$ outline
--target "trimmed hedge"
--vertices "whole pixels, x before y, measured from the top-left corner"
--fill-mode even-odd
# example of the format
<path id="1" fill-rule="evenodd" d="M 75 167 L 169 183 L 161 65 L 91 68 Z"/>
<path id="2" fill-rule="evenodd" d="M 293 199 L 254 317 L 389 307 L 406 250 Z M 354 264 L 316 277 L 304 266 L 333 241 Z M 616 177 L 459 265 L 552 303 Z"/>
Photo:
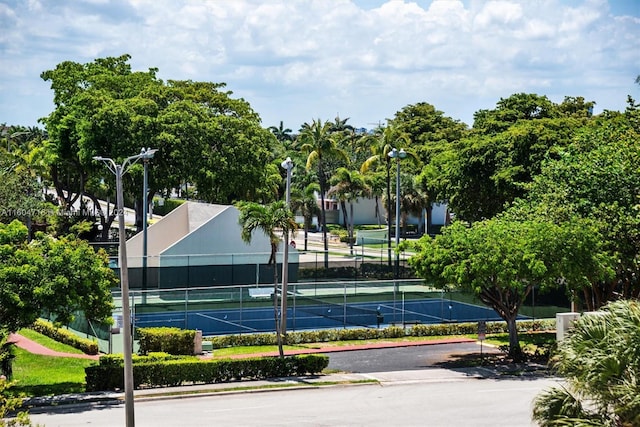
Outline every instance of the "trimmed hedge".
<path id="1" fill-rule="evenodd" d="M 329 360 L 327 356 L 323 355 L 310 354 L 283 358 L 275 357 L 211 360 L 203 360 L 193 357 L 186 357 L 161 361 L 159 356 L 154 360 L 145 360 L 141 357 L 134 358 L 133 369 L 133 376 L 134 388 L 149 387 L 161 387 L 176 386 L 188 384 L 206 384 L 245 379 L 262 379 L 278 377 L 306 375 L 319 373 L 328 366 Z M 124 377 L 123 362 L 115 357 L 101 357 L 99 364 L 85 368 L 86 380 L 86 391 L 99 391 L 120 390 L 124 389 Z"/>
<path id="2" fill-rule="evenodd" d="M 52 323 L 39 318 L 30 328 L 59 342 L 69 345 L 82 351 L 87 354 L 94 355 L 99 353 L 98 343 L 96 341 L 82 338 L 70 331 L 65 329 L 55 327 Z"/>
<path id="3" fill-rule="evenodd" d="M 366 263 L 362 262 L 358 268 L 352 266 L 330 267 L 325 269 L 324 267 L 312 268 L 300 268 L 298 274 L 298 279 L 331 278 L 337 279 L 358 277 L 372 279 L 390 279 L 394 277 L 394 272 L 393 268 L 384 263 Z M 413 270 L 409 267 L 401 265 L 399 272 L 400 277 L 405 278 L 416 278 Z"/>
<path id="4" fill-rule="evenodd" d="M 153 213 L 157 215 L 164 216 L 168 214 L 172 211 L 186 202 L 186 200 L 178 199 L 173 199 L 167 198 L 163 200 L 163 205 L 160 207 L 158 198 L 154 198 L 153 203 Z"/>
<path id="5" fill-rule="evenodd" d="M 183 330 L 179 328 L 171 327 L 156 327 L 152 328 L 139 328 L 136 330 L 140 346 L 139 353 L 145 355 L 151 352 L 162 352 L 177 355 L 194 355 L 194 342 L 196 331 L 192 330 Z"/>
<path id="6" fill-rule="evenodd" d="M 400 338 L 408 336 L 420 337 L 427 336 L 466 335 L 478 333 L 478 322 L 467 322 L 465 323 L 429 324 L 417 324 L 407 328 L 392 326 L 382 329 L 365 328 L 343 329 L 333 329 L 287 332 L 285 340 L 287 344 L 296 344 L 351 340 L 366 340 L 386 338 Z M 228 335 L 205 338 L 212 343 L 213 348 L 220 348 L 242 346 L 271 345 L 277 345 L 276 334 L 246 334 L 242 335 Z M 543 319 L 539 320 L 525 320 L 517 322 L 519 332 L 534 331 L 546 331 L 555 330 L 555 319 Z M 506 322 L 487 322 L 487 333 L 500 333 L 507 332 Z"/>

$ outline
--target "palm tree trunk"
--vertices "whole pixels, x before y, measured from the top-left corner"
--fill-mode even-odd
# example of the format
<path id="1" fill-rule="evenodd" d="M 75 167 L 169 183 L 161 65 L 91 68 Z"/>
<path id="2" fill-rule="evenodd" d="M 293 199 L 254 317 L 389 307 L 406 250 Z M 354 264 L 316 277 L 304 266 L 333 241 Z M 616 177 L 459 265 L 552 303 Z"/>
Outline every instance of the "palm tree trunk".
<path id="1" fill-rule="evenodd" d="M 350 255 L 353 255 L 354 235 L 354 210 L 353 203 L 354 202 L 350 201 L 350 222 L 348 227 L 349 233 L 348 232 L 349 239 L 350 251 Z"/>
<path id="2" fill-rule="evenodd" d="M 343 226 L 347 231 L 348 229 L 349 219 L 347 214 L 346 207 L 346 202 L 343 200 L 341 200 L 340 202 L 342 213 L 343 211 Z"/>
<path id="3" fill-rule="evenodd" d="M 321 219 L 323 237 L 324 245 L 324 268 L 327 269 L 329 268 L 328 257 L 328 245 L 326 225 L 325 198 L 324 199 L 325 189 L 325 181 L 324 176 L 322 171 L 321 162 L 319 158 L 318 165 L 319 163 L 318 169 L 320 186 L 321 200 L 321 211 L 322 221 Z"/>

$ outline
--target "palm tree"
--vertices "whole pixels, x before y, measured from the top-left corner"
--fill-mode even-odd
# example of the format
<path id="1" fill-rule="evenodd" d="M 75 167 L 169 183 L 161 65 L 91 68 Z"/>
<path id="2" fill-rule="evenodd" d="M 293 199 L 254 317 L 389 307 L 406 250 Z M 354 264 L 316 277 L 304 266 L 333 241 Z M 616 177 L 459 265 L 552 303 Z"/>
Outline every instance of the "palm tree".
<path id="1" fill-rule="evenodd" d="M 269 239 L 271 247 L 270 257 L 268 263 L 273 265 L 274 277 L 274 312 L 276 335 L 280 357 L 284 357 L 282 337 L 284 333 L 280 325 L 278 313 L 278 277 L 276 255 L 278 245 L 281 241 L 281 234 L 276 231 L 291 232 L 296 231 L 297 227 L 294 215 L 287 207 L 285 201 L 277 201 L 267 205 L 262 205 L 251 202 L 241 202 L 236 205 L 240 212 L 239 223 L 242 226 L 241 237 L 247 244 L 251 242 L 254 231 L 259 230 L 263 232 Z"/>
<path id="2" fill-rule="evenodd" d="M 352 131 L 354 130 L 353 126 L 346 124 L 349 119 L 349 118 L 344 119 L 340 119 L 339 115 L 337 115 L 334 120 L 332 124 L 331 132 L 347 132 Z"/>
<path id="3" fill-rule="evenodd" d="M 362 138 L 361 144 L 370 146 L 371 155 L 362 165 L 360 169 L 361 173 L 366 173 L 377 165 L 383 164 L 386 172 L 386 186 L 387 192 L 386 196 L 387 206 L 387 224 L 388 230 L 387 234 L 388 256 L 388 263 L 391 268 L 391 225 L 390 221 L 391 215 L 391 199 L 390 188 L 392 159 L 389 155 L 393 148 L 397 149 L 408 146 L 410 142 L 408 134 L 397 131 L 391 124 L 386 127 L 378 127 L 373 135 Z"/>
<path id="4" fill-rule="evenodd" d="M 406 234 L 407 221 L 408 215 L 413 215 L 419 218 L 420 228 L 423 223 L 422 213 L 430 206 L 428 195 L 421 190 L 414 179 L 409 175 L 401 174 L 401 196 L 400 200 L 401 204 L 403 233 Z"/>
<path id="5" fill-rule="evenodd" d="M 334 125 L 327 121 L 323 122 L 319 119 L 313 120 L 311 124 L 304 123 L 298 136 L 299 146 L 301 151 L 308 154 L 306 165 L 306 171 L 310 170 L 315 163 L 317 167 L 318 181 L 320 186 L 321 206 L 321 222 L 324 244 L 324 266 L 328 269 L 328 245 L 326 225 L 325 198 L 325 194 L 327 190 L 327 173 L 325 170 L 325 162 L 327 157 L 337 157 L 348 162 L 348 157 L 345 152 L 338 147 L 335 140 L 332 137 L 332 130 Z"/>
<path id="6" fill-rule="evenodd" d="M 565 378 L 567 384 L 546 391 L 539 395 L 534 402 L 533 418 L 541 427 L 562 426 L 640 426 L 640 381 L 638 381 L 640 370 L 640 302 L 633 300 L 621 300 L 609 304 L 600 312 L 584 315 L 576 320 L 567 338 L 559 343 L 558 350 L 553 362 L 558 374 Z"/>
<path id="7" fill-rule="evenodd" d="M 321 212 L 317 202 L 316 193 L 321 191 L 318 183 L 310 183 L 301 191 L 295 188 L 292 192 L 291 199 L 291 209 L 295 212 L 300 212 L 303 218 L 304 236 L 304 251 L 308 251 L 308 231 L 312 224 L 314 216 L 319 216 Z"/>
<path id="8" fill-rule="evenodd" d="M 292 131 L 290 128 L 284 128 L 283 121 L 280 121 L 279 127 L 271 126 L 267 129 L 275 135 L 277 140 L 284 143 L 288 141 L 293 141 L 293 136 L 291 135 Z"/>
<path id="9" fill-rule="evenodd" d="M 351 171 L 346 168 L 339 168 L 331 179 L 332 186 L 327 193 L 327 195 L 336 195 L 338 199 L 349 203 L 350 211 L 348 216 L 345 210 L 344 215 L 348 224 L 347 228 L 350 248 L 350 254 L 353 255 L 354 231 L 354 225 L 353 202 L 358 198 L 371 195 L 371 189 L 367 184 L 363 176 L 357 171 Z"/>

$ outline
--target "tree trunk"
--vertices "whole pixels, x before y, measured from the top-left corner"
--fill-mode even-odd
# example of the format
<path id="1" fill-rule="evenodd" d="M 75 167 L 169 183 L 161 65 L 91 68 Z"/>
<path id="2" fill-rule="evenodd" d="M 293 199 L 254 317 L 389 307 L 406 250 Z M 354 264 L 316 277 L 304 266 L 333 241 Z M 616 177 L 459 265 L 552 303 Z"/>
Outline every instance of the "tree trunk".
<path id="1" fill-rule="evenodd" d="M 520 306 L 527 296 L 530 291 L 530 286 L 521 294 L 512 289 L 494 289 L 490 286 L 482 291 L 479 295 L 482 302 L 493 309 L 507 324 L 509 335 L 509 349 L 508 356 L 515 362 L 519 362 L 524 360 L 524 354 L 520 348 L 518 335 L 516 321 Z"/>
<path id="2" fill-rule="evenodd" d="M 519 362 L 524 361 L 524 355 L 520 346 L 519 341 L 517 327 L 516 323 L 517 311 L 515 314 L 508 316 L 506 320 L 508 328 L 509 336 L 509 357 L 515 362 Z"/>

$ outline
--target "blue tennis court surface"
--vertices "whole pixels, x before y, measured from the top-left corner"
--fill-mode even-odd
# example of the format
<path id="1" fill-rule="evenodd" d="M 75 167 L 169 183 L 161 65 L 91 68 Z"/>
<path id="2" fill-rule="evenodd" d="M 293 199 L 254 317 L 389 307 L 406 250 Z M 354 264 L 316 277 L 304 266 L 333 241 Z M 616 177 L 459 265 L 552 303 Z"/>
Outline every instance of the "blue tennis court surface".
<path id="1" fill-rule="evenodd" d="M 502 320 L 491 308 L 454 301 L 433 298 L 420 300 L 338 304 L 332 303 L 306 304 L 290 304 L 287 311 L 287 330 L 304 330 L 351 327 L 376 327 L 380 325 L 415 323 L 429 324 L 451 322 L 497 321 Z M 263 308 L 225 309 L 217 309 L 193 311 L 178 311 L 159 313 L 136 313 L 135 318 L 135 327 L 153 327 L 166 326 L 202 330 L 204 336 L 264 332 L 274 332 L 274 307 Z M 527 317 L 519 316 L 522 320 Z"/>

